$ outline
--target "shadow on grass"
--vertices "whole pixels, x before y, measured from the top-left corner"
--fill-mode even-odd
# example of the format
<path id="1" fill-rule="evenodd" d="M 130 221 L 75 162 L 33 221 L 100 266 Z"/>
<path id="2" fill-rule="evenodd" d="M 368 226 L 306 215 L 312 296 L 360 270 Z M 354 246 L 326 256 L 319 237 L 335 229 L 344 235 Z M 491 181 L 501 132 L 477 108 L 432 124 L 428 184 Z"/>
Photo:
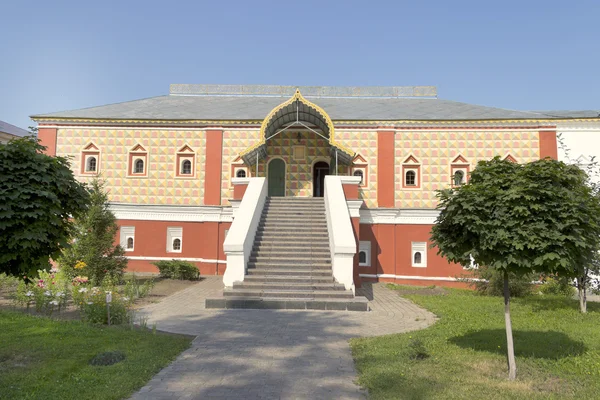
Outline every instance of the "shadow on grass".
<path id="1" fill-rule="evenodd" d="M 513 333 L 515 348 L 515 356 L 520 357 L 535 358 L 556 359 L 583 354 L 587 349 L 584 343 L 573 340 L 564 333 L 551 331 L 514 331 Z M 470 332 L 466 334 L 452 338 L 448 341 L 463 348 L 469 348 L 478 351 L 482 351 L 504 355 L 506 352 L 506 334 L 504 329 L 490 329 Z"/>

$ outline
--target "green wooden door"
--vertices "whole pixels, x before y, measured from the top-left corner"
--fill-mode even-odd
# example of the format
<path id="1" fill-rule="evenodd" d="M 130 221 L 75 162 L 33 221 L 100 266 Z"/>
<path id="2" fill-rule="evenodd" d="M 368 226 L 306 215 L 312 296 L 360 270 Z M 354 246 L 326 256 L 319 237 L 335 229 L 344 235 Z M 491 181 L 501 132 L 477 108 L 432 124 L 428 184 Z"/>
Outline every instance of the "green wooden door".
<path id="1" fill-rule="evenodd" d="M 272 196 L 285 197 L 285 162 L 281 159 L 273 159 L 268 166 L 268 196 Z"/>

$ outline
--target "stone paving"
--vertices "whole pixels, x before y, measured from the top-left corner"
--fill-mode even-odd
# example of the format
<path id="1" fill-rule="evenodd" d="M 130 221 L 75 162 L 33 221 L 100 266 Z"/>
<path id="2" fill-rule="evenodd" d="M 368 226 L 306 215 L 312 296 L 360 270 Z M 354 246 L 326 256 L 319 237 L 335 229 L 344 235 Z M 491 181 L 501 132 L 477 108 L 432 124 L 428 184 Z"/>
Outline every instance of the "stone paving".
<path id="1" fill-rule="evenodd" d="M 367 284 L 358 294 L 367 296 L 372 312 L 271 310 L 204 310 L 204 298 L 219 296 L 222 290 L 222 277 L 208 277 L 198 285 L 194 285 L 140 311 L 147 318 L 149 326 L 155 324 L 159 330 L 196 336 L 190 349 L 186 350 L 170 365 L 161 371 L 144 387 L 132 399 L 365 399 L 367 394 L 355 384 L 356 376 L 348 340 L 354 337 L 377 336 L 426 328 L 436 320 L 433 314 L 400 297 L 382 284 Z"/>

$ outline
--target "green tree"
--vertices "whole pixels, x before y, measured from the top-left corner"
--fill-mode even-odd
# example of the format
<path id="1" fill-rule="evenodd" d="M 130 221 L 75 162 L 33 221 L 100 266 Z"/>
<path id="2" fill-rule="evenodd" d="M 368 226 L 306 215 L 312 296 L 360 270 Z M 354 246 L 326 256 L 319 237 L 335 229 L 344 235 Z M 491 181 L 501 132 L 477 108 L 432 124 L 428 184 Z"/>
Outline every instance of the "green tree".
<path id="1" fill-rule="evenodd" d="M 492 160 L 479 162 L 472 174 L 469 183 L 454 189 L 443 190 L 438 193 L 440 214 L 432 231 L 432 242 L 438 249 L 438 253 L 451 261 L 467 266 L 471 255 L 477 264 L 496 269 L 504 274 L 504 299 L 509 371 L 509 379 L 516 379 L 516 369 L 510 312 L 509 273 L 524 274 L 537 272 L 562 276 L 575 276 L 580 273 L 582 267 L 590 263 L 597 251 L 600 239 L 600 202 L 586 183 L 587 175 L 577 167 L 549 159 L 540 160 L 523 165 L 501 160 L 498 156 Z"/>
<path id="2" fill-rule="evenodd" d="M 42 153 L 45 149 L 34 136 L 10 140 L 7 144 L 0 144 L 0 272 L 16 275 L 36 276 L 37 270 L 49 268 L 49 259 L 58 256 L 62 248 L 68 245 L 68 241 L 73 228 L 72 217 L 77 216 L 86 209 L 89 197 L 84 185 L 78 182 L 74 177 L 68 160 L 63 157 L 51 157 Z"/>
<path id="3" fill-rule="evenodd" d="M 104 188 L 104 183 L 96 177 L 90 184 L 89 190 L 90 194 L 90 206 L 87 211 L 75 219 L 75 226 L 74 243 L 68 248 L 64 250 L 62 255 L 58 260 L 61 267 L 72 277 L 78 275 L 87 276 L 93 284 L 99 285 L 103 280 L 107 276 L 115 281 L 120 281 L 127 266 L 127 261 L 124 250 L 121 246 L 114 243 L 118 228 L 114 214 L 109 210 L 108 196 Z"/>

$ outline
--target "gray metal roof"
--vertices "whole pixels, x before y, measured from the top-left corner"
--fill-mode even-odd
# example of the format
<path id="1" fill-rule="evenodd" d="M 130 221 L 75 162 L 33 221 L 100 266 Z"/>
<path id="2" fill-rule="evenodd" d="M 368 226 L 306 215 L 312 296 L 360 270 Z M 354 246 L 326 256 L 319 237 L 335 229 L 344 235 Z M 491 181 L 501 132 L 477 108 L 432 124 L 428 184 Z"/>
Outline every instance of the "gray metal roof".
<path id="1" fill-rule="evenodd" d="M 595 117 L 594 112 L 549 112 L 519 111 L 475 105 L 435 98 L 435 88 L 428 86 L 412 86 L 405 87 L 298 87 L 305 98 L 316 104 L 325 110 L 332 120 L 377 121 L 396 120 L 435 121 L 522 119 L 582 118 Z M 95 107 L 31 116 L 37 120 L 51 118 L 143 120 L 263 120 L 272 109 L 291 97 L 290 91 L 296 88 L 291 86 L 247 85 L 171 85 L 171 94 L 167 95 Z"/>
<path id="2" fill-rule="evenodd" d="M 7 123 L 3 121 L 0 121 L 0 132 L 6 133 L 12 135 L 20 137 L 26 136 L 30 134 L 27 130 L 17 127 L 11 124 Z"/>
<path id="3" fill-rule="evenodd" d="M 271 110 L 284 101 L 281 97 L 223 96 L 185 96 L 169 95 L 89 108 L 31 116 L 35 119 L 54 118 L 110 119 L 148 119 L 171 120 L 263 120 Z M 496 119 L 532 119 L 550 117 L 539 113 L 508 110 L 439 99 L 399 98 L 314 98 L 306 96 L 306 98 L 323 108 L 329 115 L 332 120 L 473 120 Z"/>
<path id="4" fill-rule="evenodd" d="M 600 110 L 548 110 L 550 111 L 532 111 L 534 112 L 549 116 L 555 118 L 596 118 L 600 117 Z"/>

